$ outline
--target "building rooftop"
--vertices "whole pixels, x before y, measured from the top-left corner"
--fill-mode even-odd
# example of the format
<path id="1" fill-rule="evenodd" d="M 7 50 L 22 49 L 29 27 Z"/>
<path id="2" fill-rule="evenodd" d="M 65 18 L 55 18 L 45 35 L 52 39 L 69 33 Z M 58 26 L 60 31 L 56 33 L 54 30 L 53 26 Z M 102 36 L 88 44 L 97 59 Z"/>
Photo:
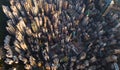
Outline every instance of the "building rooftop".
<path id="1" fill-rule="evenodd" d="M 109 11 L 113 10 L 118 11 L 120 11 L 120 0 L 102 0 L 102 1 L 101 5 L 104 1 L 105 2 L 104 5 L 105 3 L 103 10 L 102 8 L 103 16 L 105 16 Z"/>
<path id="2" fill-rule="evenodd" d="M 120 5 L 120 0 L 114 0 L 116 4 Z"/>

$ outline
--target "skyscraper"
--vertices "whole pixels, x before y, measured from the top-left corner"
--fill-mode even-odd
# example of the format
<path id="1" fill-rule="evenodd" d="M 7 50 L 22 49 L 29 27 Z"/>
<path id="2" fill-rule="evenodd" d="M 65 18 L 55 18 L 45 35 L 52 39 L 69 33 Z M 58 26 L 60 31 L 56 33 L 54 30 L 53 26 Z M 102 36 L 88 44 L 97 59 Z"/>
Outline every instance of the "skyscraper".
<path id="1" fill-rule="evenodd" d="M 100 3 L 106 2 L 103 4 L 105 4 L 103 9 L 102 10 L 102 16 L 104 16 L 111 10 L 120 11 L 120 0 L 101 0 L 104 1 Z"/>
<path id="2" fill-rule="evenodd" d="M 101 11 L 103 12 L 102 16 L 105 16 L 110 10 L 114 3 L 114 0 L 105 0 L 105 7 L 104 5 L 105 8 Z"/>

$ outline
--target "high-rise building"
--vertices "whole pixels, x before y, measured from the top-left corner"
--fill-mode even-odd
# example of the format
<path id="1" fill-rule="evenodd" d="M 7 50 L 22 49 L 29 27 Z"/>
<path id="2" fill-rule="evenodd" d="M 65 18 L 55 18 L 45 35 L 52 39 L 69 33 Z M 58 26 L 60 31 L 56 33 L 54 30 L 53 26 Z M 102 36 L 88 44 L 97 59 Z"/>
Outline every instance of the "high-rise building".
<path id="1" fill-rule="evenodd" d="M 105 16 L 108 12 L 112 10 L 119 11 L 120 11 L 120 0 L 101 0 L 100 3 L 100 4 L 103 9 L 101 9 L 102 13 L 102 16 Z"/>

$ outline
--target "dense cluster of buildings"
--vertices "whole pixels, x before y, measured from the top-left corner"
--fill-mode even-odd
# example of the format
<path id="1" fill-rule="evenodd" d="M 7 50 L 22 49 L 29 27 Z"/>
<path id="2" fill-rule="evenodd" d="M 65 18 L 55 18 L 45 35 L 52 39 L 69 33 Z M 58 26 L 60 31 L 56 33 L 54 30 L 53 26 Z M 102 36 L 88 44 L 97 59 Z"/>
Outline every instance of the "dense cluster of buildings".
<path id="1" fill-rule="evenodd" d="M 6 6 L 2 6 L 4 12 L 9 19 L 7 22 L 7 26 L 6 28 L 9 33 L 10 34 L 5 37 L 4 44 L 5 56 L 5 60 L 4 62 L 9 65 L 18 64 L 21 62 L 24 64 L 24 68 L 28 70 L 32 70 L 36 69 L 40 70 L 44 69 L 49 70 L 62 70 L 60 69 L 67 70 L 92 70 L 101 69 L 106 70 L 105 65 L 109 64 L 111 69 L 119 70 L 118 60 L 120 52 L 120 48 L 116 47 L 120 44 L 119 38 L 120 30 L 119 32 L 120 26 L 120 14 L 119 12 L 117 13 L 113 11 L 109 11 L 109 7 L 110 9 L 112 5 L 113 7 L 114 1 L 112 0 L 106 0 L 107 4 L 102 6 L 106 7 L 102 12 L 99 8 L 98 10 L 94 0 L 88 0 L 90 1 L 84 0 L 10 0 L 10 7 Z"/>

